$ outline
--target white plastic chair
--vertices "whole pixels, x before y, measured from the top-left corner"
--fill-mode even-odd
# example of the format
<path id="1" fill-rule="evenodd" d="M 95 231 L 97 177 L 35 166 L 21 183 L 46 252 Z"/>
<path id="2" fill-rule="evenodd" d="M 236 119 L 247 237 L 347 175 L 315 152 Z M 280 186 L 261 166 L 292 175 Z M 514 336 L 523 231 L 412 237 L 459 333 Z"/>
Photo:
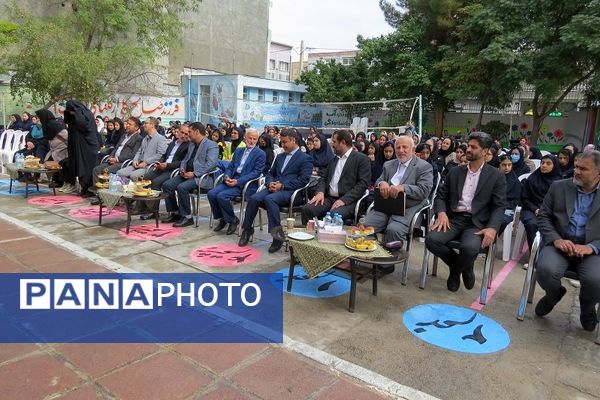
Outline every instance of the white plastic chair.
<path id="1" fill-rule="evenodd" d="M 524 241 L 526 237 L 524 225 L 520 221 L 521 207 L 517 205 L 513 220 L 505 229 L 503 240 L 504 238 L 503 249 L 503 261 L 513 260 L 517 258 L 523 246 Z M 527 173 L 519 176 L 518 178 L 520 182 L 522 182 L 529 177 L 532 173 Z M 510 254 L 509 258 L 505 260 L 505 253 Z M 511 233 L 507 241 L 507 232 Z M 514 241 L 511 240 L 514 235 Z"/>
<path id="2" fill-rule="evenodd" d="M 13 153 L 12 148 L 13 148 L 14 138 L 17 131 L 11 130 L 5 130 L 0 137 L 0 163 L 1 169 L 4 174 L 5 170 L 5 165 L 12 162 Z"/>
<path id="3" fill-rule="evenodd" d="M 548 151 L 544 150 L 540 150 L 540 154 L 541 152 L 542 156 L 550 155 L 552 154 Z"/>

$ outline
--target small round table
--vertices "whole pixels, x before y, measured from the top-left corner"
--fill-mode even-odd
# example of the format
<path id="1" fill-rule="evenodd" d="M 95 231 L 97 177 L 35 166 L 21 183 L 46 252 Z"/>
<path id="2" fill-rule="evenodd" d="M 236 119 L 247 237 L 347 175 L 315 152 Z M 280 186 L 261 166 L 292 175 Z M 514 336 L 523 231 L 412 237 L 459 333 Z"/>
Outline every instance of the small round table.
<path id="1" fill-rule="evenodd" d="M 28 197 L 29 184 L 35 184 L 37 190 L 39 193 L 39 174 L 44 173 L 46 174 L 49 180 L 50 180 L 53 175 L 61 170 L 61 168 L 56 169 L 36 168 L 31 168 L 19 167 L 13 163 L 11 164 L 7 164 L 6 167 L 8 171 L 10 176 L 9 189 L 9 193 L 13 193 L 12 192 L 13 181 L 18 179 L 14 176 L 20 173 L 25 174 L 25 198 L 29 198 Z M 53 195 L 56 195 L 56 189 L 52 187 Z"/>

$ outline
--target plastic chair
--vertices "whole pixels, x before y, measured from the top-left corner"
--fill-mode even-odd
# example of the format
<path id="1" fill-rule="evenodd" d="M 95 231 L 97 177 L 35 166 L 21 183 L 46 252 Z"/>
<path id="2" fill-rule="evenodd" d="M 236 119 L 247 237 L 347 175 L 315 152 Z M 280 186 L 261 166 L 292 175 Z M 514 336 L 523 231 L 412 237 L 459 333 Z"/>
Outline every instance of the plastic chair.
<path id="1" fill-rule="evenodd" d="M 527 304 L 531 304 L 533 300 L 536 283 L 536 274 L 535 270 L 537 265 L 538 257 L 541 250 L 541 235 L 538 231 L 532 245 L 531 253 L 529 259 L 529 266 L 524 281 L 522 293 L 520 298 L 516 316 L 519 321 L 523 321 L 525 315 Z M 577 272 L 572 270 L 566 270 L 564 277 L 566 278 L 575 280 L 579 280 Z M 600 326 L 598 326 L 596 334 L 595 343 L 600 345 Z"/>
<path id="2" fill-rule="evenodd" d="M 13 140 L 16 131 L 12 130 L 5 130 L 0 136 L 0 164 L 2 168 L 2 172 L 5 172 L 5 165 L 11 163 L 13 154 L 12 152 Z"/>

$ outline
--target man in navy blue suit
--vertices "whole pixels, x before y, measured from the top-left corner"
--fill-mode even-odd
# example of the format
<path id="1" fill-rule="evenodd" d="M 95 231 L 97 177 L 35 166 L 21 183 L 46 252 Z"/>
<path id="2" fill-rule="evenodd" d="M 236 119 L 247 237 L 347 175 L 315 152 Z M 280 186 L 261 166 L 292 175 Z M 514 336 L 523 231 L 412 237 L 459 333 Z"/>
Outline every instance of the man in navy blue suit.
<path id="1" fill-rule="evenodd" d="M 283 130 L 280 134 L 281 146 L 285 152 L 278 155 L 271 170 L 267 174 L 265 182 L 266 189 L 258 192 L 251 196 L 247 206 L 243 224 L 243 230 L 239 242 L 239 246 L 246 246 L 254 232 L 253 225 L 254 218 L 258 212 L 259 207 L 263 207 L 267 210 L 269 231 L 273 237 L 273 241 L 268 251 L 274 253 L 280 249 L 285 240 L 285 235 L 280 223 L 280 207 L 289 204 L 293 191 L 303 187 L 309 182 L 313 165 L 311 157 L 299 149 L 300 137 L 295 129 L 291 128 Z"/>
<path id="2" fill-rule="evenodd" d="M 237 229 L 239 224 L 239 220 L 235 215 L 231 204 L 231 200 L 241 195 L 243 189 L 247 182 L 259 177 L 263 171 L 266 159 L 266 155 L 257 145 L 259 134 L 255 128 L 247 128 L 245 138 L 246 147 L 239 147 L 235 150 L 232 161 L 228 165 L 225 171 L 223 182 L 213 189 L 210 190 L 207 195 L 214 218 L 219 220 L 218 224 L 213 231 L 220 232 L 228 223 L 227 235 L 233 234 Z M 248 188 L 247 195 L 252 195 L 259 185 L 255 184 Z"/>

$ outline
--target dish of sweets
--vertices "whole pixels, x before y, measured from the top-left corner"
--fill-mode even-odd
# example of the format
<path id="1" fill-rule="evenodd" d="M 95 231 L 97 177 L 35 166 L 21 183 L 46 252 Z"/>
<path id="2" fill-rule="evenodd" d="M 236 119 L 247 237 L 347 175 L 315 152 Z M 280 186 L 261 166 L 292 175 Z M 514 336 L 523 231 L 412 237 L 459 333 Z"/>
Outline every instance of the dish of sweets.
<path id="1" fill-rule="evenodd" d="M 359 227 L 349 227 L 348 232 L 352 235 L 364 236 L 373 235 L 375 232 L 373 227 L 367 227 L 361 226 Z"/>
<path id="2" fill-rule="evenodd" d="M 150 186 L 151 186 L 152 182 L 151 180 L 142 180 L 134 182 L 134 185 L 136 188 L 137 191 L 140 188 L 146 188 Z"/>
<path id="3" fill-rule="evenodd" d="M 356 239 L 355 239 L 347 235 L 345 242 L 345 246 L 350 249 L 358 251 L 367 252 L 374 251 L 377 247 L 375 240 L 370 240 L 366 239 L 362 236 Z"/>
<path id="4" fill-rule="evenodd" d="M 107 182 L 96 182 L 95 186 L 99 189 L 108 189 L 109 187 L 109 183 Z"/>
<path id="5" fill-rule="evenodd" d="M 133 196 L 144 197 L 152 197 L 157 196 L 162 192 L 149 189 L 139 189 L 137 188 L 132 191 Z"/>

